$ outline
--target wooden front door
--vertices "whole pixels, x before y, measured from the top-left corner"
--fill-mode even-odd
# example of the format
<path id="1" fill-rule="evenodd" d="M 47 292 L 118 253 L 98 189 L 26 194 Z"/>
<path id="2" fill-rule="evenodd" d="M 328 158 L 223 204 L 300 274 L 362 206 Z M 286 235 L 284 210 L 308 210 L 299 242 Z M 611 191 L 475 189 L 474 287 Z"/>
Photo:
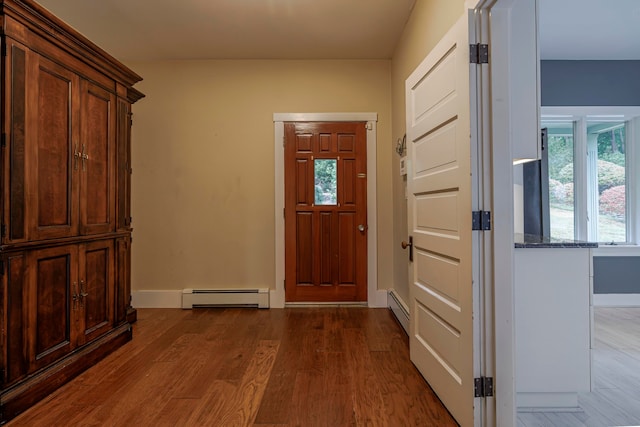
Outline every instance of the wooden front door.
<path id="1" fill-rule="evenodd" d="M 465 427 L 474 425 L 473 326 L 472 235 L 472 207 L 471 146 L 469 36 L 469 20 L 465 15 L 445 36 L 406 81 L 407 130 L 408 152 L 411 165 L 407 179 L 409 196 L 408 207 L 409 233 L 413 238 L 413 261 L 410 267 L 410 355 L 413 362 L 460 425 Z"/>
<path id="2" fill-rule="evenodd" d="M 285 124 L 285 293 L 287 302 L 328 302 L 367 301 L 367 295 L 366 134 L 366 122 L 296 122 Z"/>

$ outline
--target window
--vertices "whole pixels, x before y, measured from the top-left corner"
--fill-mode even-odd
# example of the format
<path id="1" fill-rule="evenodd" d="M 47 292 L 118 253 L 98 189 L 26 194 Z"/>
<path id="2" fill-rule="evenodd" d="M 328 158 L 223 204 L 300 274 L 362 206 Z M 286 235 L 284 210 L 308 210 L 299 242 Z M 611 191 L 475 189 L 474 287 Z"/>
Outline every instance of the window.
<path id="1" fill-rule="evenodd" d="M 550 107 L 542 107 L 541 127 L 547 128 L 547 135 L 549 183 L 549 220 L 551 237 L 593 241 L 606 244 L 640 243 L 640 218 L 637 212 L 640 207 L 640 189 L 630 183 L 640 175 L 640 150 L 634 149 L 640 142 L 640 108 L 633 107 Z"/>
<path id="2" fill-rule="evenodd" d="M 574 220 L 574 123 L 569 121 L 559 122 L 543 122 L 542 127 L 548 129 L 548 137 L 547 141 L 548 151 L 549 193 L 549 203 L 550 213 L 549 217 L 550 235 L 557 238 L 574 239 L 575 231 Z"/>
<path id="3" fill-rule="evenodd" d="M 626 172 L 625 137 L 626 131 L 625 122 L 619 122 L 587 121 L 587 149 L 589 158 L 587 165 L 588 184 L 587 189 L 588 193 L 592 198 L 589 221 L 589 231 L 590 239 L 606 243 L 627 242 L 626 223 L 626 187 L 627 176 Z M 590 161 L 592 155 L 595 161 Z"/>

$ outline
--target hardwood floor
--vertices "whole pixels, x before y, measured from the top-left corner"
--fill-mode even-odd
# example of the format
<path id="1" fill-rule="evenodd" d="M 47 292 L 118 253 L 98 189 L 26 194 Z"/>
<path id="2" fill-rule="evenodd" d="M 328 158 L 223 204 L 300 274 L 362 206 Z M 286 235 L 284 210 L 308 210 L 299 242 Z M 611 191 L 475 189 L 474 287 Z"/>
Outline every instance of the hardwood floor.
<path id="1" fill-rule="evenodd" d="M 407 338 L 387 309 L 332 307 L 259 310 L 249 309 L 200 309 L 196 310 L 156 309 L 140 309 L 132 341 L 11 422 L 11 426 L 242 426 L 332 426 L 453 426 L 457 425 L 409 360 Z"/>
<path id="2" fill-rule="evenodd" d="M 640 307 L 624 308 L 595 307 L 595 323 L 592 373 L 595 381 L 595 388 L 589 393 L 580 394 L 579 401 L 582 411 L 558 413 L 543 412 L 518 414 L 518 427 L 569 427 L 636 426 L 640 425 Z"/>

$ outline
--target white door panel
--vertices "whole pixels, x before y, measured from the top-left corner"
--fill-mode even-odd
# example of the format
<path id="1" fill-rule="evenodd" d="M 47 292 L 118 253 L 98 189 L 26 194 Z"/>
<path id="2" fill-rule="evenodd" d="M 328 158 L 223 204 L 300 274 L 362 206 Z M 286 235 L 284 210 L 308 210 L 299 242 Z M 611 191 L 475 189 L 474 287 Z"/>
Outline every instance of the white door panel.
<path id="1" fill-rule="evenodd" d="M 462 426 L 474 425 L 472 241 L 471 226 L 472 196 L 471 183 L 470 93 L 469 34 L 470 19 L 465 15 L 453 27 L 406 81 L 408 154 L 412 164 L 408 175 L 409 211 L 409 234 L 413 236 L 414 259 L 410 269 L 410 345 L 411 359 L 452 414 Z"/>
<path id="2" fill-rule="evenodd" d="M 416 156 L 414 166 L 416 176 L 422 176 L 426 174 L 440 173 L 444 169 L 455 168 L 456 158 L 456 144 L 451 142 L 456 140 L 456 126 L 453 124 L 448 124 L 415 142 L 415 152 Z"/>
<path id="3" fill-rule="evenodd" d="M 417 282 L 422 283 L 428 283 L 434 293 L 437 293 L 448 300 L 447 304 L 452 308 L 459 305 L 460 291 L 459 274 L 459 263 L 449 258 L 445 258 L 431 253 L 419 252 L 416 257 L 417 271 Z M 423 259 L 418 258 L 423 257 Z"/>

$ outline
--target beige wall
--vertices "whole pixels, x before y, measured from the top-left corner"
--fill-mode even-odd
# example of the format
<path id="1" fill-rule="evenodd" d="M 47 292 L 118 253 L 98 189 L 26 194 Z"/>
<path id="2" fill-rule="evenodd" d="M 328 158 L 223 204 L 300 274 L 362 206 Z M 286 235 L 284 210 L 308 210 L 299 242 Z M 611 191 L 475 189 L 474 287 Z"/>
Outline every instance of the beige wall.
<path id="1" fill-rule="evenodd" d="M 134 106 L 132 210 L 134 231 L 132 274 L 132 290 L 168 290 L 195 287 L 274 287 L 274 161 L 273 112 L 378 112 L 377 168 L 379 289 L 391 286 L 393 273 L 391 242 L 393 236 L 391 178 L 391 76 L 390 61 L 367 61 L 205 60 L 170 62 L 132 62 L 127 64 L 145 79 L 136 86 L 148 96 Z"/>
<path id="2" fill-rule="evenodd" d="M 392 61 L 392 109 L 393 115 L 392 138 L 394 143 L 404 135 L 406 127 L 405 118 L 405 80 L 462 14 L 464 10 L 464 0 L 417 0 L 412 13 L 394 53 Z M 393 276 L 394 288 L 405 302 L 409 303 L 408 274 L 408 255 L 400 246 L 400 242 L 407 239 L 407 212 L 405 196 L 405 183 L 399 173 L 399 155 L 392 153 L 393 203 Z"/>

